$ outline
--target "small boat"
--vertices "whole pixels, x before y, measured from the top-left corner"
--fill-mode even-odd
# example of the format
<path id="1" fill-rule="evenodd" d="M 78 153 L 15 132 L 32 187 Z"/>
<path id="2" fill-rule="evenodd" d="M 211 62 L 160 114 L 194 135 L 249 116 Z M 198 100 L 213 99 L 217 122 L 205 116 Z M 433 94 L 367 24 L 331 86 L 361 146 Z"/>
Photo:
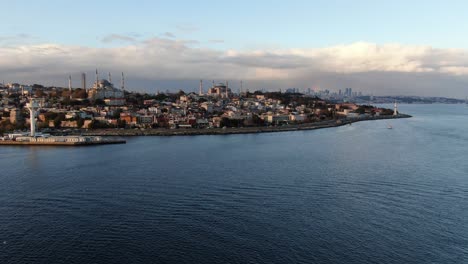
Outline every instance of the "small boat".
<path id="1" fill-rule="evenodd" d="M 392 129 L 392 127 L 388 122 L 387 125 L 387 129 Z"/>

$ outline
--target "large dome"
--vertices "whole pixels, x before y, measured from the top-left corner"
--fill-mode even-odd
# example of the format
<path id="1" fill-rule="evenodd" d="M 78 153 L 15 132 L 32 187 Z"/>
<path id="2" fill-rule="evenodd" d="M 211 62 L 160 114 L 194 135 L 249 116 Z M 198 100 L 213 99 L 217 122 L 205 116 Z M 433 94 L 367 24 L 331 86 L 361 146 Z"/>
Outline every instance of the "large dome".
<path id="1" fill-rule="evenodd" d="M 108 80 L 104 79 L 100 79 L 102 80 L 99 80 L 99 84 L 103 86 L 110 86 L 111 84 Z"/>

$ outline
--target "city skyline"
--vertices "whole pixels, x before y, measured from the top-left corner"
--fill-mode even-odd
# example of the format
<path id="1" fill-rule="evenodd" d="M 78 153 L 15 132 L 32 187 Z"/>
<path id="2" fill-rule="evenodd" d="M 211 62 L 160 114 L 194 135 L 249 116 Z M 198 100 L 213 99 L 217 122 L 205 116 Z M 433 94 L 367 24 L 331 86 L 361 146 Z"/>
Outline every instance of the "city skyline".
<path id="1" fill-rule="evenodd" d="M 198 89 L 198 79 L 244 81 L 249 90 L 263 89 L 276 90 L 290 87 L 338 90 L 347 87 L 377 95 L 409 95 L 444 96 L 464 98 L 468 93 L 468 53 L 465 47 L 468 42 L 462 36 L 467 25 L 462 12 L 468 5 L 460 0 L 443 5 L 431 2 L 414 1 L 408 4 L 401 1 L 389 3 L 374 3 L 369 1 L 345 2 L 274 2 L 268 5 L 261 1 L 251 4 L 240 2 L 236 4 L 220 3 L 215 5 L 208 2 L 184 3 L 141 2 L 137 6 L 127 1 L 116 4 L 83 2 L 16 2 L 5 2 L 4 26 L 0 31 L 0 78 L 7 82 L 40 83 L 47 85 L 66 86 L 70 73 L 77 81 L 82 71 L 90 74 L 97 68 L 116 74 L 124 71 L 128 76 L 127 84 L 130 90 L 144 90 L 150 92 L 169 89 Z M 436 19 L 443 14 L 446 19 Z"/>

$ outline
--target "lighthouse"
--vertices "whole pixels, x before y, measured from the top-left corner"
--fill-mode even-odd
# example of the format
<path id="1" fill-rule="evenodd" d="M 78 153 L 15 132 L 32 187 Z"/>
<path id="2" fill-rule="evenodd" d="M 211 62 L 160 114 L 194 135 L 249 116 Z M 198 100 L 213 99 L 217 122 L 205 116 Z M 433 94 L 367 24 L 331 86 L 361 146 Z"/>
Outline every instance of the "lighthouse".
<path id="1" fill-rule="evenodd" d="M 397 116 L 398 114 L 397 102 L 395 101 L 394 105 L 394 109 L 393 116 Z"/>

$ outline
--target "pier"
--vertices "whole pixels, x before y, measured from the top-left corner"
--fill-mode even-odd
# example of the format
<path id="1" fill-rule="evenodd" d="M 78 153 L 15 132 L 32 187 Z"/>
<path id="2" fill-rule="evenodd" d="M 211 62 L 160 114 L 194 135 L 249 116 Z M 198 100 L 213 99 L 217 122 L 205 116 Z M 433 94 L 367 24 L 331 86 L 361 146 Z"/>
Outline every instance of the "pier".
<path id="1" fill-rule="evenodd" d="M 46 145 L 53 146 L 87 146 L 92 145 L 115 144 L 126 144 L 125 140 L 121 138 L 96 136 L 84 136 L 80 135 L 70 136 L 51 136 L 50 134 L 36 133 L 36 111 L 41 107 L 43 100 L 36 98 L 30 98 L 30 102 L 25 105 L 30 112 L 30 133 L 14 133 L 0 139 L 0 145 L 35 146 L 42 146 Z"/>
<path id="2" fill-rule="evenodd" d="M 8 139 L 0 140 L 0 145 L 13 145 L 22 146 L 26 145 L 41 146 L 86 146 L 93 145 L 116 144 L 125 144 L 126 140 L 119 138 L 110 137 L 92 136 L 62 136 L 40 137 L 36 137 L 24 136 L 22 137 L 17 137 L 13 139 Z"/>

